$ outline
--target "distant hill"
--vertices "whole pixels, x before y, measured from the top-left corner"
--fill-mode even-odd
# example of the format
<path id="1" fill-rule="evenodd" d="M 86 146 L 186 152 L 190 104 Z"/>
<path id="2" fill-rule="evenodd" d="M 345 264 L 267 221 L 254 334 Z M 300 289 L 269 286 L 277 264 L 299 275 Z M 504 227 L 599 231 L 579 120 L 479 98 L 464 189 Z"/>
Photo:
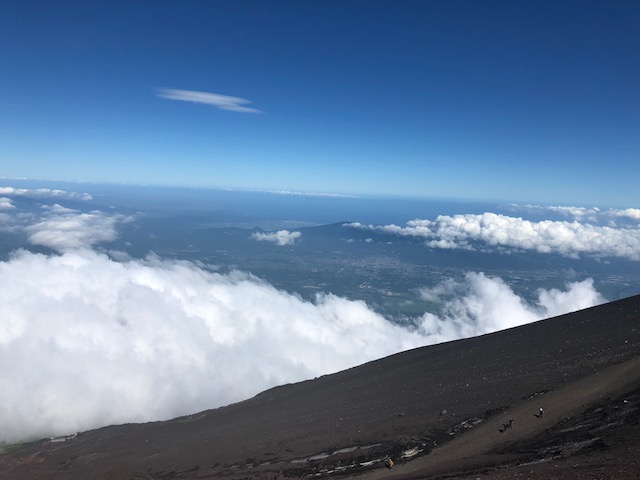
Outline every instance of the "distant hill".
<path id="1" fill-rule="evenodd" d="M 597 472 L 601 478 L 637 478 L 640 468 L 640 295 L 603 305 L 488 335 L 416 349 L 313 380 L 274 388 L 243 402 L 165 422 L 117 426 L 5 448 L 0 458 L 0 479 L 76 479 L 273 478 L 348 475 L 370 478 L 440 478 L 454 475 L 458 478 L 474 478 L 480 474 L 491 474 L 489 478 L 511 478 L 524 471 L 529 478 L 581 478 L 589 472 Z M 392 470 L 384 467 L 390 457 L 396 462 Z"/>

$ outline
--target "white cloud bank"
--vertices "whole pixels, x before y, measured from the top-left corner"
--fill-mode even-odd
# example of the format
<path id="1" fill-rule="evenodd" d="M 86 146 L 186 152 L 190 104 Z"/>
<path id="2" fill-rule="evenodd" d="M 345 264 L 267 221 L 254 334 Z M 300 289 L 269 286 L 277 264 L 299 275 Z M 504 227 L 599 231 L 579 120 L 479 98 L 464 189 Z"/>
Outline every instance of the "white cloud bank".
<path id="1" fill-rule="evenodd" d="M 503 248 L 519 250 L 531 250 L 543 253 L 555 253 L 575 258 L 581 254 L 603 257 L 609 256 L 640 260 L 640 229 L 637 224 L 623 227 L 597 225 L 575 221 L 557 221 L 547 220 L 536 222 L 494 213 L 449 215 L 438 216 L 435 220 L 417 219 L 409 222 L 403 227 L 395 225 L 366 225 L 359 223 L 345 224 L 350 227 L 384 232 L 399 235 L 425 238 L 425 245 L 432 248 L 476 250 L 486 248 Z M 606 215 L 634 219 L 637 212 L 634 208 L 621 211 L 609 211 Z"/>
<path id="2" fill-rule="evenodd" d="M 243 98 L 224 95 L 206 92 L 175 89 L 169 89 L 164 88 L 158 89 L 157 96 L 165 99 L 190 102 L 214 106 L 222 110 L 246 113 L 262 113 L 259 109 L 244 106 L 253 102 Z"/>
<path id="3" fill-rule="evenodd" d="M 69 192 L 64 190 L 43 188 L 37 189 L 29 189 L 9 187 L 0 187 L 0 195 L 15 196 L 22 196 L 32 198 L 51 198 L 79 200 L 88 201 L 94 197 L 87 193 Z"/>
<path id="4" fill-rule="evenodd" d="M 0 262 L 0 365 L 4 366 L 0 381 L 0 443 L 77 432 L 108 424 L 166 419 L 242 400 L 273 386 L 334 372 L 413 347 L 485 333 L 589 306 L 602 301 L 590 281 L 568 285 L 566 291 L 540 291 L 538 305 L 526 305 L 502 280 L 469 273 L 463 283 L 448 282 L 435 289 L 422 291 L 422 295 L 442 302 L 442 316 L 427 314 L 414 320 L 414 327 L 409 329 L 392 324 L 361 301 L 352 301 L 332 295 L 320 295 L 310 303 L 244 273 L 217 274 L 187 262 L 166 261 L 156 258 L 118 262 L 89 249 L 51 256 L 19 251 L 8 261 Z"/>
<path id="5" fill-rule="evenodd" d="M 280 230 L 276 232 L 270 233 L 255 232 L 251 236 L 251 238 L 258 241 L 264 241 L 271 242 L 275 243 L 280 246 L 293 245 L 296 239 L 301 237 L 302 233 L 298 231 L 294 232 L 291 232 L 287 230 Z"/>
<path id="6" fill-rule="evenodd" d="M 521 205 L 513 204 L 509 206 L 516 211 L 517 210 L 543 213 L 548 212 L 552 212 L 575 219 L 582 222 L 598 223 L 617 218 L 625 218 L 637 221 L 640 221 L 640 209 L 635 208 L 617 209 L 607 209 L 603 210 L 597 207 L 590 208 L 570 206 L 551 206 L 529 205 Z"/>

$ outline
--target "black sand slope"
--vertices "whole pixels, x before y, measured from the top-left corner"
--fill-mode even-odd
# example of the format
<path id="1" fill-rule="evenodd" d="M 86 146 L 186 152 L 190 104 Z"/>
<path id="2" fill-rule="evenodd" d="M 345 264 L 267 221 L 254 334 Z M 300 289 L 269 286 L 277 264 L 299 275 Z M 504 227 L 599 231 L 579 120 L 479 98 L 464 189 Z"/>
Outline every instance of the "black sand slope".
<path id="1" fill-rule="evenodd" d="M 55 441 L 45 440 L 5 449 L 0 456 L 0 479 L 89 479 L 300 478 L 304 477 L 421 478 L 640 478 L 640 295 L 589 309 L 489 335 L 409 351 L 310 381 L 274 388 L 244 402 L 166 422 L 108 427 Z M 396 462 L 392 469 L 384 466 L 389 457 Z M 539 407 L 545 411 L 539 419 Z"/>

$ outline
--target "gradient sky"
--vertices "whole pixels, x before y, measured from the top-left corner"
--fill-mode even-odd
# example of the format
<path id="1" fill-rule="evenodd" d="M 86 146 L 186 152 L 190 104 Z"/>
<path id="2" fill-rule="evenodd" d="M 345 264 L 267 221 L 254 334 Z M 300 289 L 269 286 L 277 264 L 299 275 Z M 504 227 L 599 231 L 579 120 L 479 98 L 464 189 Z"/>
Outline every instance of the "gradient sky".
<path id="1" fill-rule="evenodd" d="M 87 181 L 364 194 L 510 200 L 593 206 L 639 207 L 640 203 L 640 3 L 636 1 L 203 1 L 0 1 L 0 176 Z"/>

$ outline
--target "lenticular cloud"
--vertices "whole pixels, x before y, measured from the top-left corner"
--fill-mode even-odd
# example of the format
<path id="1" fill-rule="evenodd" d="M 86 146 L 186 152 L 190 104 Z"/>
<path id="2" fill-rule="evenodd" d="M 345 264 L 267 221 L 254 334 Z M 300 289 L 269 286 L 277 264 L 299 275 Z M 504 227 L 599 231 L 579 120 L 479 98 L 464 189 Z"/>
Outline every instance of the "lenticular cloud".
<path id="1" fill-rule="evenodd" d="M 4 367 L 0 382 L 3 400 L 0 404 L 0 443 L 81 431 L 108 424 L 166 419 L 242 400 L 272 386 L 330 373 L 410 348 L 500 329 L 594 304 L 601 301 L 590 282 L 569 285 L 566 292 L 542 292 L 540 305 L 529 307 L 501 280 L 470 273 L 462 284 L 450 282 L 422 294 L 443 301 L 442 314 L 417 317 L 412 328 L 402 328 L 370 309 L 364 302 L 322 294 L 310 303 L 244 273 L 217 274 L 188 262 L 165 261 L 156 257 L 118 262 L 94 251 L 83 250 L 50 256 L 21 251 L 0 265 L 0 364 Z"/>

